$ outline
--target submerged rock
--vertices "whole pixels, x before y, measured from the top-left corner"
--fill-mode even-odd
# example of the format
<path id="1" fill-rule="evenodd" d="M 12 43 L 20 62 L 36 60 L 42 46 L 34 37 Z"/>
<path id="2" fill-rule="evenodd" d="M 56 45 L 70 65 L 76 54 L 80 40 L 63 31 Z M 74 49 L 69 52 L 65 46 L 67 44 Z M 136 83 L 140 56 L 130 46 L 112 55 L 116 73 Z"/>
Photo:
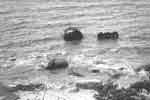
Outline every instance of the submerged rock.
<path id="1" fill-rule="evenodd" d="M 53 58 L 55 59 L 50 60 L 48 64 L 46 69 L 50 70 L 54 70 L 59 69 L 67 68 L 69 64 L 68 63 L 66 60 L 67 59 L 59 58 Z"/>
<path id="2" fill-rule="evenodd" d="M 63 37 L 65 41 L 71 41 L 78 40 L 76 41 L 82 40 L 83 36 L 84 35 L 80 32 L 81 31 L 74 27 L 70 27 L 66 29 L 65 29 Z"/>
<path id="3" fill-rule="evenodd" d="M 34 91 L 36 89 L 42 88 L 43 85 L 41 84 L 33 84 L 25 85 L 19 84 L 14 87 L 12 87 L 13 91 Z"/>
<path id="4" fill-rule="evenodd" d="M 77 88 L 86 89 L 94 89 L 99 86 L 100 81 L 98 80 L 82 80 L 77 82 L 76 81 L 76 86 Z"/>
<path id="5" fill-rule="evenodd" d="M 145 81 L 140 81 L 133 84 L 131 84 L 130 88 L 132 88 L 138 91 L 142 91 L 142 89 L 144 89 L 149 92 L 150 92 L 150 81 L 148 80 L 143 80 Z"/>
<path id="6" fill-rule="evenodd" d="M 118 32 L 103 32 L 105 33 L 101 32 L 97 34 L 97 39 L 99 40 L 110 39 L 115 40 L 119 38 L 119 36 Z"/>
<path id="7" fill-rule="evenodd" d="M 97 69 L 92 69 L 91 72 L 94 73 L 99 73 L 101 71 Z"/>

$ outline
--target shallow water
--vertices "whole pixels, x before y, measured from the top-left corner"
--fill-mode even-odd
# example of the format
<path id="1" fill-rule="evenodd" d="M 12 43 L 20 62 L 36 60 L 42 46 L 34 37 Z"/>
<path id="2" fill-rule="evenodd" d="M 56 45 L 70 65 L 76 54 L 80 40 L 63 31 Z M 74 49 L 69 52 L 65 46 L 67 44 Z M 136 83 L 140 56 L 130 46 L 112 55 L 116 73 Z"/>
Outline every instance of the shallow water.
<path id="1" fill-rule="evenodd" d="M 78 0 L 74 1 L 66 0 L 28 0 L 0 0 L 0 62 L 2 67 L 7 65 L 6 69 L 15 66 L 15 65 L 14 62 L 9 61 L 10 58 L 25 59 L 31 60 L 32 63 L 32 56 L 37 56 L 41 55 L 45 53 L 51 56 L 59 55 L 60 54 L 72 58 L 78 55 L 83 55 L 88 58 L 93 59 L 92 57 L 98 57 L 103 60 L 107 60 L 109 64 L 114 63 L 122 62 L 135 67 L 142 64 L 149 63 L 150 53 L 150 28 L 149 30 L 150 22 L 150 0 L 110 0 L 92 0 L 94 1 L 86 0 Z M 70 26 L 74 26 L 79 28 L 83 33 L 85 37 L 81 43 L 77 44 L 68 43 L 64 42 L 62 38 L 63 30 Z M 101 32 L 110 31 L 119 31 L 120 38 L 116 41 L 96 41 L 96 33 Z M 16 61 L 15 63 L 19 63 L 23 64 L 27 62 L 22 62 Z M 16 71 L 22 70 L 27 71 L 20 68 Z"/>

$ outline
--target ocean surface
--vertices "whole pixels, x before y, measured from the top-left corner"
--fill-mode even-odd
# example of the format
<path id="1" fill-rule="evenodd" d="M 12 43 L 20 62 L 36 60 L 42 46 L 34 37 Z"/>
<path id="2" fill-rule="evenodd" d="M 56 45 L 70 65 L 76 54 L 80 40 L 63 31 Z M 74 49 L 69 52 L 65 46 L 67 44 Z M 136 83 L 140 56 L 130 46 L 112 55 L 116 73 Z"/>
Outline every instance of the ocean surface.
<path id="1" fill-rule="evenodd" d="M 0 0 L 0 65 L 6 75 L 10 71 L 6 70 L 13 67 L 19 63 L 20 65 L 25 63 L 25 60 L 21 62 L 20 60 L 25 59 L 30 62 L 32 62 L 32 59 L 42 55 L 47 54 L 50 56 L 64 55 L 68 57 L 73 58 L 79 55 L 79 60 L 82 54 L 85 58 L 92 57 L 97 57 L 105 61 L 106 59 L 110 63 L 114 63 L 123 62 L 130 65 L 134 67 L 144 64 L 150 63 L 149 61 L 150 57 L 150 0 Z M 84 39 L 79 44 L 67 43 L 65 42 L 62 37 L 64 29 L 71 26 L 79 28 L 84 35 Z M 108 32 L 117 31 L 119 34 L 119 39 L 115 41 L 108 40 L 102 41 L 97 41 L 97 36 L 96 38 L 98 32 Z M 25 70 L 24 66 L 21 70 Z M 17 71 L 14 72 L 17 74 Z"/>

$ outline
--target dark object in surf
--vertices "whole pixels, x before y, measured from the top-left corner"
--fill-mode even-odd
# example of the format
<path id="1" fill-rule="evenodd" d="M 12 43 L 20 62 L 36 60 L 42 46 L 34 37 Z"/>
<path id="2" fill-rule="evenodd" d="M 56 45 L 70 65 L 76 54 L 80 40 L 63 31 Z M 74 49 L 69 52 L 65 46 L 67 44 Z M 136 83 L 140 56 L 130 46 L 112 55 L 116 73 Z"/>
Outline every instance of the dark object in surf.
<path id="1" fill-rule="evenodd" d="M 101 71 L 97 69 L 92 69 L 91 72 L 94 73 L 99 73 Z"/>
<path id="2" fill-rule="evenodd" d="M 70 27 L 64 30 L 64 34 L 63 37 L 65 41 L 78 41 L 82 40 L 83 36 L 84 35 L 80 32 L 81 31 L 74 27 Z"/>
<path id="3" fill-rule="evenodd" d="M 18 90 L 23 91 L 34 91 L 36 89 L 42 88 L 43 85 L 41 84 L 33 84 L 25 85 L 20 84 L 16 85 L 14 88 L 13 86 L 13 91 L 20 91 Z"/>
<path id="4" fill-rule="evenodd" d="M 148 80 L 143 80 L 145 81 L 140 81 L 133 84 L 131 84 L 130 88 L 132 88 L 136 90 L 137 91 L 142 91 L 143 89 L 147 91 L 148 92 L 150 92 L 150 81 Z"/>
<path id="5" fill-rule="evenodd" d="M 90 81 L 84 80 L 86 81 L 82 81 L 76 82 L 75 86 L 80 89 L 86 89 L 93 90 L 97 88 L 98 86 L 99 88 L 99 82 L 97 81 L 90 80 L 92 81 L 88 80 Z"/>
<path id="6" fill-rule="evenodd" d="M 101 32 L 97 34 L 97 39 L 99 40 L 110 39 L 115 40 L 119 38 L 119 36 L 118 32 L 103 32 L 105 33 Z"/>
<path id="7" fill-rule="evenodd" d="M 65 59 L 61 58 L 55 58 L 51 60 L 50 60 L 46 69 L 51 70 L 62 69 L 67 68 L 69 64 L 68 63 Z"/>

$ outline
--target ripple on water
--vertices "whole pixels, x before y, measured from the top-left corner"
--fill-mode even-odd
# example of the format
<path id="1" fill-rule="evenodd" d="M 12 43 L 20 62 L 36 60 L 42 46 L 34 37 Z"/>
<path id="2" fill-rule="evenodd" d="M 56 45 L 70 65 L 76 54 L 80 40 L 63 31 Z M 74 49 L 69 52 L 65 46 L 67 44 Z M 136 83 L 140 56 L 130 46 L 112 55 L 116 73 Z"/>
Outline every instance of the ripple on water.
<path id="1" fill-rule="evenodd" d="M 41 81 L 50 80 L 52 83 L 55 79 L 60 84 L 59 80 L 62 79 L 61 82 L 68 79 L 72 81 L 72 77 L 67 76 L 67 72 L 62 70 L 59 74 L 55 74 L 47 72 L 38 72 L 34 71 L 35 69 L 33 58 L 27 54 L 38 53 L 48 53 L 50 57 L 56 56 L 60 55 L 67 56 L 70 62 L 74 67 L 75 63 L 79 68 L 83 66 L 86 67 L 91 67 L 98 63 L 102 64 L 106 64 L 111 65 L 115 63 L 122 63 L 134 67 L 143 63 L 149 62 L 148 59 L 150 58 L 149 51 L 149 17 L 149 8 L 150 2 L 146 0 L 137 0 L 136 2 L 133 0 L 100 0 L 102 1 L 96 0 L 93 1 L 85 0 L 82 2 L 79 0 L 75 2 L 67 0 L 68 1 L 60 0 L 53 1 L 45 0 L 24 0 L 18 1 L 6 0 L 4 1 L 0 0 L 0 40 L 0 57 L 1 63 L 6 64 L 8 59 L 12 55 L 17 58 L 16 64 L 20 63 L 20 67 L 16 69 L 8 71 L 5 75 L 1 76 L 1 79 L 8 78 L 8 73 L 13 77 L 18 77 L 28 79 L 28 75 L 30 75 L 31 80 L 39 75 L 44 75 L 41 77 L 50 76 Z M 85 39 L 80 43 L 76 44 L 72 44 L 64 42 L 61 36 L 65 28 L 70 26 L 76 26 L 84 33 Z M 106 32 L 109 31 L 119 31 L 120 39 L 116 41 L 102 41 L 98 42 L 96 39 L 96 34 L 99 32 Z M 93 78 L 93 76 L 89 73 L 87 69 L 77 69 L 78 72 L 84 73 L 89 77 Z M 46 56 L 44 56 L 42 61 L 42 56 L 40 59 L 41 61 L 37 61 L 36 56 L 35 59 L 36 65 L 39 65 L 36 63 L 42 63 L 46 64 L 47 60 Z M 29 67 L 21 66 L 28 63 L 33 63 L 33 65 Z M 27 62 L 22 60 L 23 57 L 28 58 Z M 20 61 L 19 63 L 18 58 Z"/>

